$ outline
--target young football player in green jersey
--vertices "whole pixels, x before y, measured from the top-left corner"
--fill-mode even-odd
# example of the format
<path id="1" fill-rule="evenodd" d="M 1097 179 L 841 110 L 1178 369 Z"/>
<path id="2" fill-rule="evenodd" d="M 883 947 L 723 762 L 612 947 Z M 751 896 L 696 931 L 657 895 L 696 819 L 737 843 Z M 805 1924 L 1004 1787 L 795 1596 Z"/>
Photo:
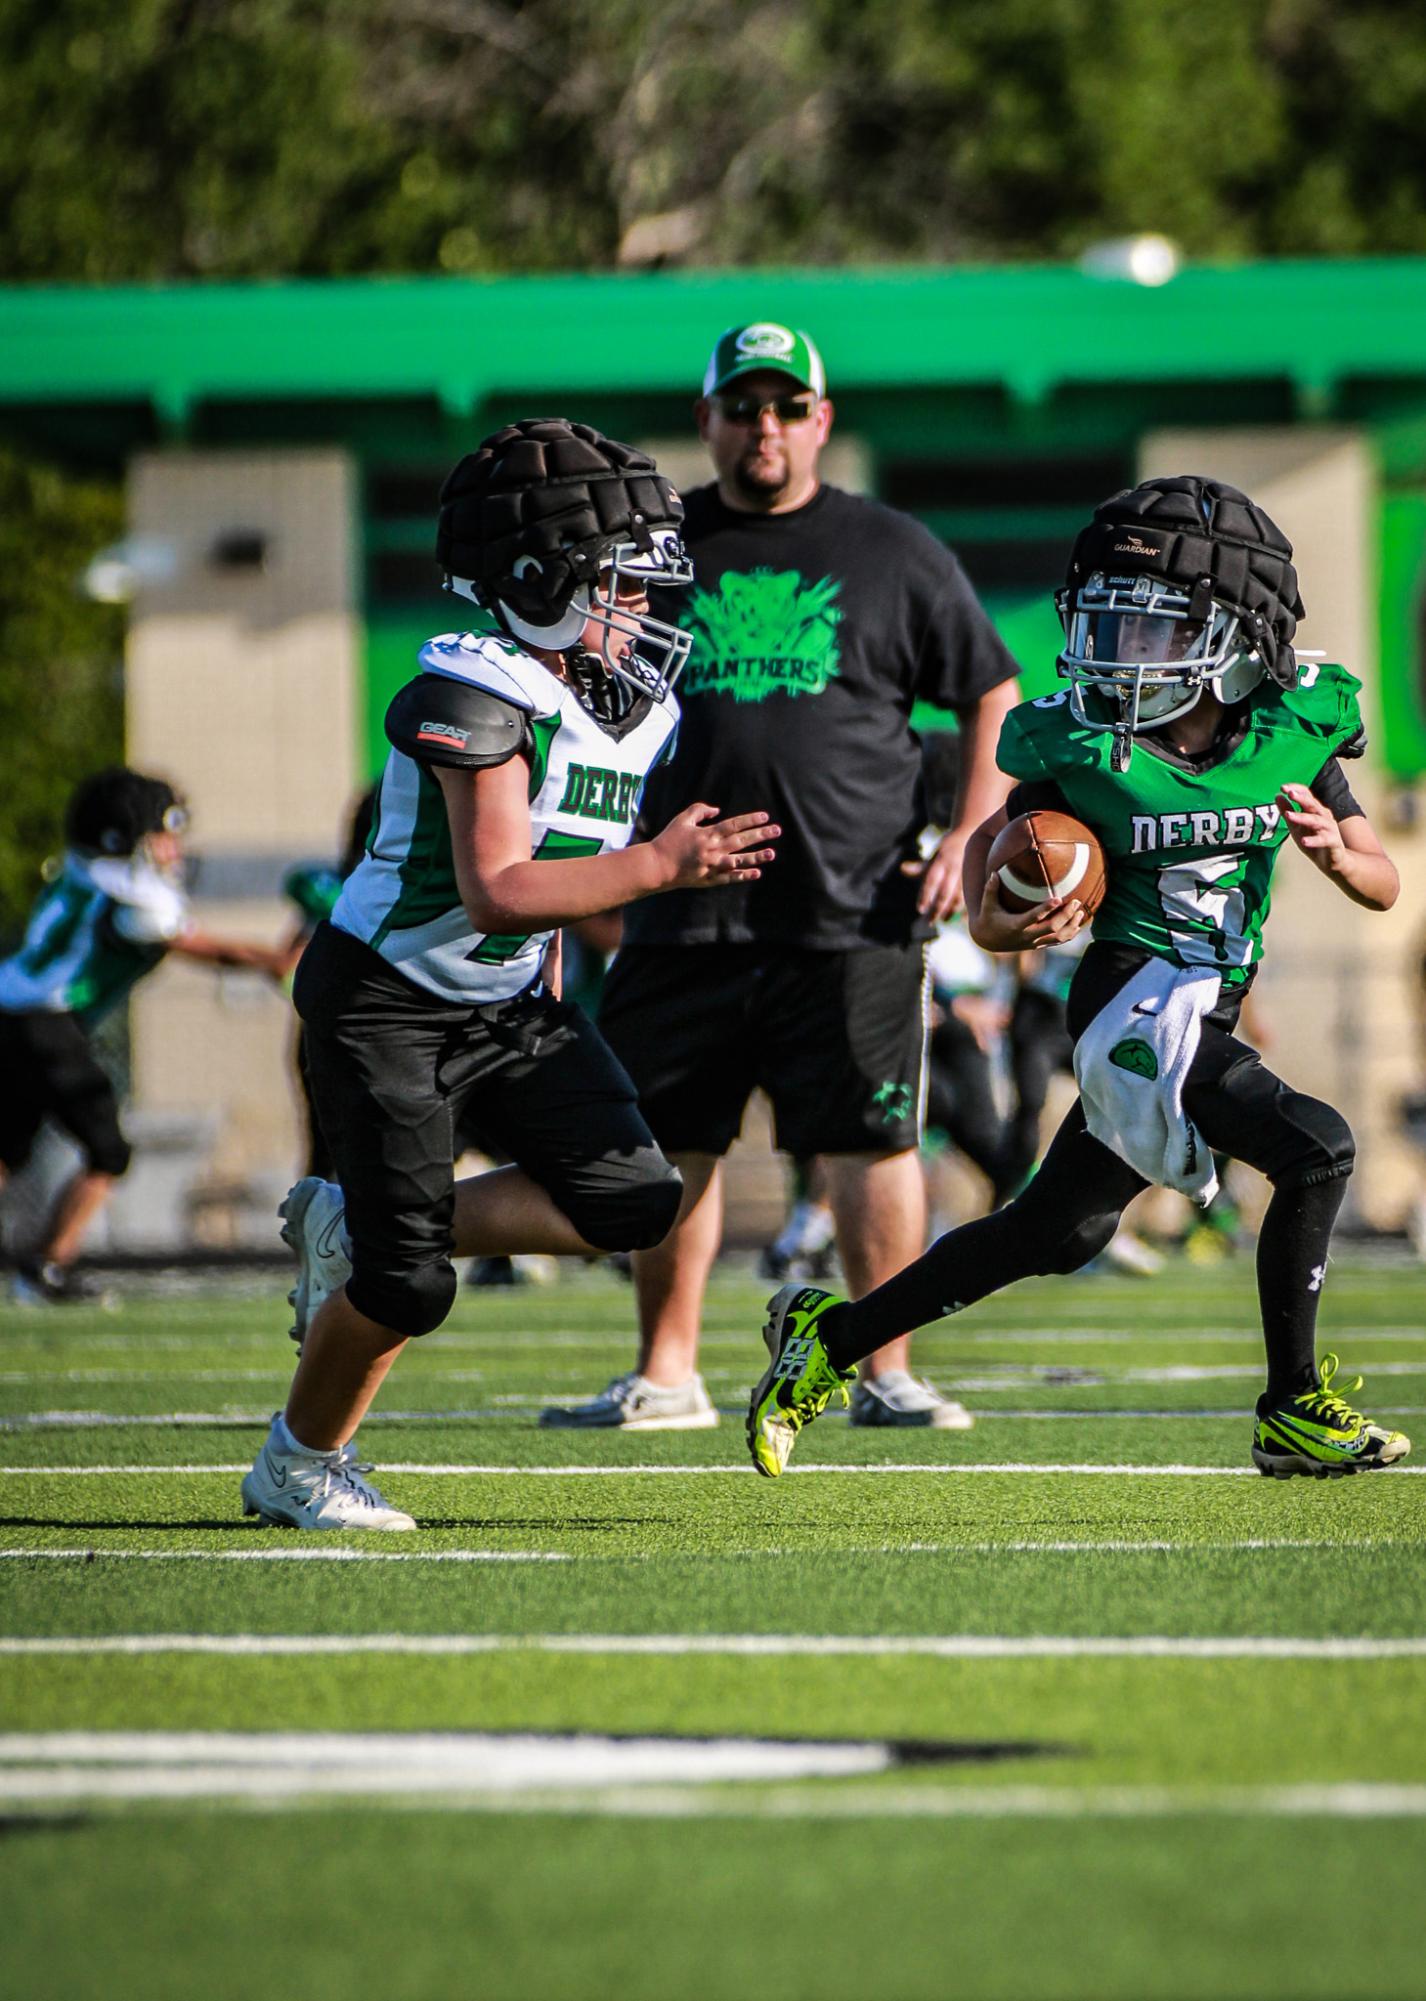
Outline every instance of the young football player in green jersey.
<path id="1" fill-rule="evenodd" d="M 973 936 L 992 952 L 1031 950 L 1073 938 L 1087 918 L 1073 896 L 1014 915 L 1003 909 L 986 865 L 993 838 L 1019 813 L 1049 807 L 1087 822 L 1105 848 L 1108 887 L 1070 993 L 1068 1015 L 1081 1094 L 1028 1187 L 1011 1205 L 943 1237 L 910 1268 L 854 1304 L 812 1287 L 786 1287 L 771 1300 L 765 1336 L 772 1362 L 752 1395 L 747 1436 L 759 1472 L 781 1474 L 799 1431 L 843 1391 L 856 1361 L 898 1334 L 961 1310 L 1019 1278 L 1077 1270 L 1105 1247 L 1128 1201 L 1153 1181 L 1211 1200 L 1213 1150 L 1256 1166 L 1273 1185 L 1256 1255 L 1268 1381 L 1257 1406 L 1251 1456 L 1265 1475 L 1333 1475 L 1389 1466 L 1406 1456 L 1410 1441 L 1355 1412 L 1335 1384 L 1336 1356 L 1315 1360 L 1315 1325 L 1332 1229 L 1355 1158 L 1352 1135 L 1340 1113 L 1275 1077 L 1233 1029 L 1260 957 L 1274 861 L 1289 838 L 1342 893 L 1368 909 L 1387 910 L 1398 896 L 1398 874 L 1352 795 L 1339 763 L 1365 747 L 1355 680 L 1339 666 L 1297 661 L 1291 644 L 1302 609 L 1287 538 L 1243 493 L 1211 479 L 1155 478 L 1104 503 L 1077 540 L 1059 605 L 1067 640 L 1058 664 L 1070 688 L 1013 709 L 1003 725 L 998 761 L 1019 782 L 1004 807 L 971 838 L 964 867 Z"/>
<path id="2" fill-rule="evenodd" d="M 245 1512 L 300 1529 L 411 1530 L 412 1518 L 388 1504 L 357 1463 L 353 1435 L 401 1347 L 443 1322 L 457 1291 L 451 1256 L 634 1250 L 656 1244 L 675 1221 L 682 1184 L 640 1115 L 633 1085 L 589 1018 L 559 997 L 558 927 L 658 892 L 756 880 L 779 830 L 762 811 L 719 820 L 713 805 L 691 805 L 648 841 L 630 845 L 644 782 L 678 728 L 672 684 L 689 648 L 685 633 L 649 612 L 648 587 L 691 581 L 679 534 L 683 505 L 648 457 L 585 426 L 550 418 L 507 425 L 461 462 L 444 486 L 436 553 L 450 589 L 482 606 L 497 630 L 444 634 L 421 649 L 419 674 L 395 695 L 385 718 L 390 746 L 364 854 L 305 951 L 294 984 L 313 1096 L 338 1179 L 303 1178 L 283 1205 L 284 1237 L 300 1258 L 294 1302 L 301 1354 L 288 1401 L 241 1486 Z M 453 1136 L 469 1116 L 512 1163 L 454 1185 Z"/>
<path id="3" fill-rule="evenodd" d="M 62 1129 L 80 1150 L 79 1163 L 53 1199 L 34 1246 L 18 1258 L 12 1296 L 25 1305 L 81 1304 L 100 1296 L 98 1287 L 76 1267 L 86 1233 L 131 1163 L 132 1150 L 122 1131 L 115 1086 L 90 1046 L 95 1027 L 171 954 L 222 968 L 243 968 L 280 980 L 285 966 L 282 949 L 213 936 L 196 923 L 183 884 L 186 805 L 168 781 L 125 767 L 108 767 L 81 780 L 66 806 L 64 853 L 48 868 L 19 949 L 0 963 L 0 1182 L 25 1168 L 45 1120 Z"/>

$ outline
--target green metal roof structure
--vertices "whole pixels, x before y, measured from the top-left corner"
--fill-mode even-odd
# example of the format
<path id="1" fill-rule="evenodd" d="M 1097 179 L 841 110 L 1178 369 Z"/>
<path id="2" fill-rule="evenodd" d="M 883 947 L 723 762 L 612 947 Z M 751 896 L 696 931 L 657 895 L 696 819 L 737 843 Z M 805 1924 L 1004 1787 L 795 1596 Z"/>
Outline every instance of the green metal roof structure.
<path id="1" fill-rule="evenodd" d="M 1133 477 L 1139 440 L 1148 429 L 1349 424 L 1369 435 L 1379 472 L 1377 538 L 1387 762 L 1404 777 L 1426 770 L 1426 258 L 1191 266 L 1157 287 L 1056 266 L 489 278 L 414 278 L 107 288 L 0 288 L 0 438 L 76 466 L 117 472 L 134 449 L 168 442 L 215 448 L 338 443 L 355 454 L 360 473 L 370 743 L 378 754 L 384 690 L 432 619 L 431 515 L 441 473 L 477 436 L 516 415 L 557 411 L 642 440 L 688 435 L 690 404 L 716 333 L 735 322 L 773 317 L 808 329 L 823 350 L 841 427 L 865 446 L 874 488 L 953 543 L 1033 685 L 1059 644 L 1049 592 L 1087 507 Z"/>
<path id="2" fill-rule="evenodd" d="M 776 317 L 809 327 L 825 351 L 833 394 L 876 397 L 909 390 L 984 391 L 1023 414 L 1077 389 L 1139 391 L 1154 384 L 1257 384 L 1274 410 L 1302 418 L 1415 415 L 1426 409 L 1426 259 L 1192 267 L 1154 288 L 1059 267 L 470 279 L 386 279 L 113 289 L 15 288 L 0 290 L 0 408 L 10 426 L 41 414 L 105 410 L 160 433 L 203 428 L 203 412 L 226 406 L 433 401 L 446 416 L 466 423 L 488 404 L 540 394 L 687 399 L 716 331 L 741 318 Z"/>

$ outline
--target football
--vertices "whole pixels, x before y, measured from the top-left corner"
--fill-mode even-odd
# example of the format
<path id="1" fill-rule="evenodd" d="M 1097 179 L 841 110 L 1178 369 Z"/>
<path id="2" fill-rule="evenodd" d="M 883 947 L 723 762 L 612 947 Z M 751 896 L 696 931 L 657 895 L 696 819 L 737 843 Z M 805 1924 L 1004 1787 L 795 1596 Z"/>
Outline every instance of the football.
<path id="1" fill-rule="evenodd" d="M 1023 912 L 1056 896 L 1075 896 L 1091 916 L 1102 901 L 1106 885 L 1104 852 L 1097 837 L 1087 825 L 1066 814 L 1043 810 L 1024 814 L 1010 822 L 995 839 L 989 855 L 989 869 L 998 879 L 999 902 L 1010 911 Z"/>

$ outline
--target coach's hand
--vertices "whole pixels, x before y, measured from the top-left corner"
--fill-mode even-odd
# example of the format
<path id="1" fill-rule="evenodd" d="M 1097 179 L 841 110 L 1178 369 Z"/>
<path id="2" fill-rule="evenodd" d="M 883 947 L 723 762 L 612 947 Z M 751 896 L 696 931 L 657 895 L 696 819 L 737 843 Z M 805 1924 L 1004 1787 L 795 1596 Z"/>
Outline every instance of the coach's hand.
<path id="1" fill-rule="evenodd" d="M 707 888 L 759 880 L 762 866 L 774 860 L 776 850 L 768 844 L 782 833 L 765 812 L 752 812 L 720 820 L 718 807 L 700 802 L 688 807 L 667 825 L 651 843 L 669 870 L 668 888 Z"/>
<path id="2" fill-rule="evenodd" d="M 917 903 L 918 914 L 937 924 L 947 919 L 963 904 L 962 877 L 964 857 L 968 836 L 967 832 L 951 831 L 944 836 L 929 858 L 908 860 L 900 864 L 901 874 L 921 880 Z"/>

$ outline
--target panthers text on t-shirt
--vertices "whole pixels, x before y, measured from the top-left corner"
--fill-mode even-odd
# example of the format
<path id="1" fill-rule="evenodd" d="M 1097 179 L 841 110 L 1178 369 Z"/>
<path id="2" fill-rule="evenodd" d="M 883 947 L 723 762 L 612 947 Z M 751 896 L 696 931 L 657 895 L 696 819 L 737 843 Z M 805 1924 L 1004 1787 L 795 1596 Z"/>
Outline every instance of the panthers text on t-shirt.
<path id="1" fill-rule="evenodd" d="M 627 912 L 627 937 L 638 942 L 779 942 L 832 949 L 908 938 L 916 929 L 914 882 L 899 873 L 924 823 L 919 745 L 908 720 L 916 702 L 963 709 L 1017 671 L 953 554 L 918 522 L 877 502 L 823 486 L 806 506 L 784 515 L 755 515 L 729 510 L 711 485 L 686 494 L 685 538 L 695 569 L 695 586 L 660 606 L 693 634 L 691 654 L 677 686 L 683 718 L 675 755 L 649 780 L 642 821 L 652 833 L 695 800 L 711 803 L 727 815 L 764 808 L 783 828 L 776 858 L 757 883 L 715 892 L 676 892 L 645 900 Z"/>

